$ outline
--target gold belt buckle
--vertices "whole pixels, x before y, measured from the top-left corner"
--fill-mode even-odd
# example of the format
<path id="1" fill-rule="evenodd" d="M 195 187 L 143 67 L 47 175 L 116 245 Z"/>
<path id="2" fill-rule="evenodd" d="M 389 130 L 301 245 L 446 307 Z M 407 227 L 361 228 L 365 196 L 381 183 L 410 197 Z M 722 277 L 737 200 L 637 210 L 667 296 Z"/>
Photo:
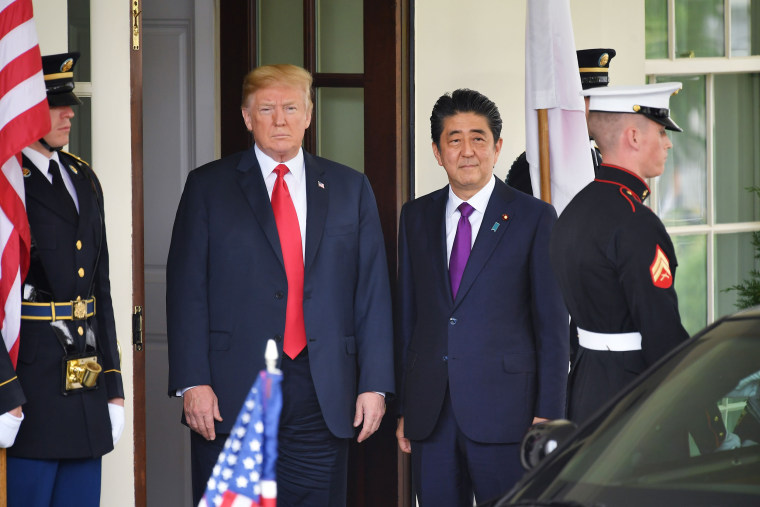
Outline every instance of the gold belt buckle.
<path id="1" fill-rule="evenodd" d="M 72 318 L 75 320 L 82 320 L 86 318 L 87 308 L 86 301 L 79 299 L 72 301 Z"/>
<path id="2" fill-rule="evenodd" d="M 91 388 L 95 386 L 97 381 L 98 376 L 101 372 L 102 368 L 97 361 L 97 355 L 77 358 L 66 360 L 65 387 L 65 391 L 70 391 L 85 388 Z"/>

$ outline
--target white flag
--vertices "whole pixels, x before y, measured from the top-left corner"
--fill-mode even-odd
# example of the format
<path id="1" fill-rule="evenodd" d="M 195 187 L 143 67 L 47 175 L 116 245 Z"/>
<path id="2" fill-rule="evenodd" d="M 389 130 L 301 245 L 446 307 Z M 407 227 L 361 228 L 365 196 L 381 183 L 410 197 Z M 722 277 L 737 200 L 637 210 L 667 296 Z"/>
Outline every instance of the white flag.
<path id="1" fill-rule="evenodd" d="M 535 196 L 540 198 L 539 149 L 537 109 L 548 109 L 548 121 L 552 203 L 559 215 L 574 195 L 594 179 L 594 174 L 585 115 L 585 108 L 576 54 L 570 13 L 569 0 L 528 0 L 527 11 L 525 67 L 526 83 L 526 153 L 530 168 L 532 188 Z"/>

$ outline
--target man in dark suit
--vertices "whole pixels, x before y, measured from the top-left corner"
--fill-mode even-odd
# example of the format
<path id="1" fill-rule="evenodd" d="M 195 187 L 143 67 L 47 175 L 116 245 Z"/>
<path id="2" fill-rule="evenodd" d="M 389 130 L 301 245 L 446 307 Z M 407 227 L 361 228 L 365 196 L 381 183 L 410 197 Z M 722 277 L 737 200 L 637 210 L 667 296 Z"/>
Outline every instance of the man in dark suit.
<path id="1" fill-rule="evenodd" d="M 520 476 L 519 442 L 531 423 L 564 416 L 568 353 L 568 317 L 549 265 L 549 236 L 557 215 L 550 205 L 510 188 L 492 175 L 501 147 L 501 119 L 496 105 L 477 91 L 461 89 L 440 97 L 433 109 L 431 124 L 434 156 L 447 173 L 450 185 L 404 205 L 400 218 L 397 329 L 398 346 L 402 356 L 401 415 L 396 434 L 402 451 L 411 452 L 414 482 L 420 506 L 472 506 L 473 497 L 480 503 L 509 489 Z"/>
<path id="2" fill-rule="evenodd" d="M 394 391 L 392 325 L 389 279 L 381 227 L 373 193 L 366 177 L 349 168 L 302 151 L 301 144 L 312 115 L 311 74 L 291 64 L 255 68 L 243 81 L 242 117 L 256 144 L 251 148 L 196 169 L 189 174 L 176 217 L 167 266 L 167 305 L 169 352 L 169 393 L 184 395 L 184 419 L 191 430 L 194 502 L 198 500 L 257 371 L 263 368 L 266 340 L 275 338 L 281 351 L 283 378 L 283 408 L 280 422 L 277 473 L 279 506 L 345 506 L 348 440 L 360 424 L 359 443 L 367 438 L 378 428 L 385 409 L 384 395 Z"/>
<path id="3" fill-rule="evenodd" d="M 20 425 L 14 444 L 8 450 L 8 506 L 40 507 L 75 504 L 79 506 L 94 507 L 100 506 L 101 457 L 111 451 L 120 437 L 124 422 L 124 398 L 109 281 L 109 262 L 103 211 L 103 193 L 97 178 L 86 162 L 61 150 L 69 141 L 73 105 L 81 103 L 74 93 L 73 67 L 79 54 L 70 53 L 42 57 L 51 121 L 51 132 L 24 150 L 22 161 L 27 212 L 32 240 L 30 269 L 24 282 L 18 362 L 14 379 L 9 376 L 10 361 L 4 347 L 0 347 L 0 372 L 2 379 L 0 390 L 0 412 L 18 416 Z"/>

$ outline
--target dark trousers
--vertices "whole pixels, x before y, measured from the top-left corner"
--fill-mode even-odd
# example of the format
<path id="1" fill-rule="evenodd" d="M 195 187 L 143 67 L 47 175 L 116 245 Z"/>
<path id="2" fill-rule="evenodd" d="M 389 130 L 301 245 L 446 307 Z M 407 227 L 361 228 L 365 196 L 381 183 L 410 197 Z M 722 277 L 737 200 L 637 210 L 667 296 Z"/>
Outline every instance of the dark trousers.
<path id="1" fill-rule="evenodd" d="M 283 374 L 282 388 L 283 406 L 280 418 L 277 467 L 277 507 L 346 507 L 348 440 L 335 437 L 326 426 L 317 398 L 310 372 L 308 354 L 305 350 L 294 360 L 284 356 L 281 367 Z M 193 501 L 196 506 L 204 493 L 207 482 L 228 435 L 217 434 L 215 441 L 207 441 L 197 433 L 191 431 L 191 454 Z"/>
<path id="2" fill-rule="evenodd" d="M 450 395 L 447 390 L 442 410 L 435 428 L 429 437 L 420 441 L 412 441 L 412 459 L 413 480 L 420 507 L 473 507 L 473 495 L 478 504 L 493 499 L 509 490 L 524 473 L 520 463 L 519 453 L 520 443 L 499 444 L 481 443 L 471 440 L 459 429 L 451 405 Z"/>
<path id="3" fill-rule="evenodd" d="M 101 458 L 88 459 L 45 460 L 7 457 L 7 498 L 9 507 L 68 507 L 74 505 L 78 507 L 99 507 L 101 488 Z"/>

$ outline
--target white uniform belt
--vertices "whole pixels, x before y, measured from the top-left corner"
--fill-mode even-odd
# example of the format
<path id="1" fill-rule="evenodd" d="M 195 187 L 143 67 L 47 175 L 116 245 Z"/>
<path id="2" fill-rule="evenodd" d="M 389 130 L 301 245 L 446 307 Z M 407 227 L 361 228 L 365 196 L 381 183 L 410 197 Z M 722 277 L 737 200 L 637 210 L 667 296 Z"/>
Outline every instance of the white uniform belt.
<path id="1" fill-rule="evenodd" d="M 638 332 L 620 333 L 597 333 L 577 328 L 578 333 L 579 343 L 582 347 L 593 350 L 608 351 L 622 351 L 641 350 L 642 335 Z"/>

